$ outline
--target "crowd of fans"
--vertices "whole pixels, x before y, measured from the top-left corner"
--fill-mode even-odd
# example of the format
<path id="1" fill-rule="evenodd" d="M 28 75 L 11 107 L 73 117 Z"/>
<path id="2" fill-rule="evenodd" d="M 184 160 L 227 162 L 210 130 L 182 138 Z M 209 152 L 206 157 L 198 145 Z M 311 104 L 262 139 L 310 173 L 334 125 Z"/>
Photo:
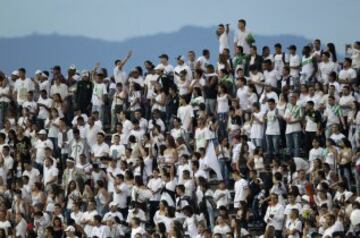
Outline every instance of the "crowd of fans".
<path id="1" fill-rule="evenodd" d="M 323 46 L 318 38 L 300 50 L 294 45 L 285 47 L 279 43 L 257 50 L 256 39 L 247 29 L 245 20 L 239 20 L 233 43 L 229 43 L 229 25 L 220 24 L 216 32 L 219 40 L 219 53 L 204 49 L 200 58 L 191 50 L 184 56 L 176 56 L 176 66 L 171 65 L 167 54 L 160 55 L 160 63 L 148 61 L 126 73 L 125 66 L 131 58 L 131 50 L 124 59 L 116 59 L 113 72 L 109 73 L 98 64 L 91 70 L 79 70 L 72 64 L 64 76 L 60 66 L 54 66 L 51 71 L 37 70 L 31 79 L 24 67 L 14 71 L 10 75 L 0 74 L 0 237 L 99 237 L 207 238 L 273 237 L 304 238 L 360 237 L 360 114 L 359 109 L 360 41 L 346 46 L 346 58 L 339 62 L 333 42 Z M 215 164 L 209 164 L 210 148 L 214 150 Z"/>

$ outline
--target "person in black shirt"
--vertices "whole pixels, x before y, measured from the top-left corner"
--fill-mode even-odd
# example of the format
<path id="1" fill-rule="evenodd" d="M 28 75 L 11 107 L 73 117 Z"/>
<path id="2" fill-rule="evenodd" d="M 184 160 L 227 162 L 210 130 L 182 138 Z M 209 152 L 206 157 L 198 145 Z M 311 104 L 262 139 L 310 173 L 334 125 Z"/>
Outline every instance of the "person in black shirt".
<path id="1" fill-rule="evenodd" d="M 305 149 L 306 153 L 310 153 L 309 152 L 312 147 L 312 143 L 313 139 L 317 136 L 320 136 L 321 130 L 321 115 L 319 111 L 314 109 L 314 102 L 312 101 L 308 101 L 306 105 L 306 109 L 304 114 L 304 118 L 305 122 L 304 121 L 305 127 Z"/>
<path id="2" fill-rule="evenodd" d="M 258 208 L 259 207 L 259 203 L 258 196 L 261 191 L 261 186 L 262 182 L 260 178 L 257 175 L 257 171 L 255 170 L 250 170 L 249 175 L 250 178 L 249 185 L 250 194 L 248 198 L 248 201 L 251 207 L 251 209 L 254 215 L 254 218 L 256 221 L 261 220 Z"/>
<path id="3" fill-rule="evenodd" d="M 82 79 L 77 83 L 77 85 L 75 95 L 75 99 L 77 106 L 77 107 L 81 108 L 82 113 L 89 113 L 91 109 L 91 100 L 93 88 L 93 84 L 90 80 L 90 76 L 89 72 L 85 71 L 81 74 Z"/>
<path id="4" fill-rule="evenodd" d="M 157 76 L 158 75 L 159 75 L 157 81 L 161 84 L 164 91 L 168 96 L 169 93 L 169 88 L 173 85 L 174 85 L 173 79 L 168 76 L 168 75 L 164 73 L 165 69 L 162 65 L 160 65 L 155 68 Z"/>
<path id="5" fill-rule="evenodd" d="M 218 82 L 218 78 L 217 74 L 215 74 L 214 66 L 212 65 L 208 65 L 207 68 L 207 82 L 205 86 L 204 87 L 205 98 L 205 102 L 207 110 L 208 113 L 213 115 L 217 112 L 215 110 L 216 108 L 217 90 Z"/>
<path id="6" fill-rule="evenodd" d="M 166 113 L 167 111 L 167 118 L 166 116 L 167 125 L 173 125 L 172 120 L 173 118 L 177 116 L 177 112 L 179 105 L 179 97 L 176 85 L 172 85 L 169 89 L 169 94 L 167 108 Z"/>
<path id="7" fill-rule="evenodd" d="M 30 155 L 31 147 L 31 142 L 29 138 L 24 135 L 24 130 L 23 128 L 19 126 L 17 129 L 17 135 L 15 147 L 16 148 L 16 152 L 20 157 L 22 161 L 29 160 L 31 160 L 31 153 Z"/>

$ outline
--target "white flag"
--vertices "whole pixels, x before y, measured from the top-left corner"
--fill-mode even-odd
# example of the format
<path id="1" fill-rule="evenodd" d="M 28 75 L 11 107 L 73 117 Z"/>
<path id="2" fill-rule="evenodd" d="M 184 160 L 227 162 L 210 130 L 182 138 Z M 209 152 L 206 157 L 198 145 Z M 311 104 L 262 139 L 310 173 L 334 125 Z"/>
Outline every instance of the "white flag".
<path id="1" fill-rule="evenodd" d="M 210 168 L 216 173 L 218 180 L 223 180 L 223 177 L 222 177 L 220 165 L 216 154 L 214 145 L 212 141 L 210 141 L 207 148 L 204 159 L 207 166 Z"/>

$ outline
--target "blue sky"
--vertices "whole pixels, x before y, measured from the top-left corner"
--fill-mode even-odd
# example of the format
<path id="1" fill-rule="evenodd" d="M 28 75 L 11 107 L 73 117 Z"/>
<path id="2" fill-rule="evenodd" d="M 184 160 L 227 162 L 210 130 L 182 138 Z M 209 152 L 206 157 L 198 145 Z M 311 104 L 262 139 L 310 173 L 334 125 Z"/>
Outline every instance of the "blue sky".
<path id="1" fill-rule="evenodd" d="M 360 22 L 360 0 L 303 0 L 299 1 L 291 0 L 228 0 L 176 0 L 74 0 L 0 0 L 0 37 L 8 37 L 28 35 L 34 33 L 48 34 L 55 33 L 66 35 L 78 35 L 115 41 L 161 32 L 168 32 L 175 31 L 186 25 L 207 26 L 214 26 L 220 22 L 232 24 L 234 28 L 238 18 L 245 18 L 248 22 L 248 26 L 254 33 L 269 35 L 290 33 L 307 37 L 311 39 L 319 38 L 326 42 L 335 42 L 338 47 L 342 47 L 346 43 L 360 40 L 360 31 L 354 27 L 355 22 Z"/>

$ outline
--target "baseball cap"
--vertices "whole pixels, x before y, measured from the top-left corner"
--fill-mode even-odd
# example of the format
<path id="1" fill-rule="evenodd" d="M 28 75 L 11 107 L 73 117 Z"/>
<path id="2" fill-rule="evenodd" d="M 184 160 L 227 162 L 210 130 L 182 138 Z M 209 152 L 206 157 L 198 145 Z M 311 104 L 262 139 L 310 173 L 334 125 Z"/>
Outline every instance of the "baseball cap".
<path id="1" fill-rule="evenodd" d="M 68 232 L 75 232 L 75 227 L 73 226 L 69 226 L 63 231 Z"/>
<path id="2" fill-rule="evenodd" d="M 69 66 L 69 70 L 76 70 L 76 66 L 73 64 Z"/>
<path id="3" fill-rule="evenodd" d="M 184 62 L 185 61 L 185 57 L 181 55 L 180 55 L 175 59 L 180 60 Z"/>
<path id="4" fill-rule="evenodd" d="M 85 76 L 89 77 L 90 74 L 88 70 L 85 69 L 81 71 L 81 77 L 85 77 Z"/>
<path id="5" fill-rule="evenodd" d="M 19 76 L 19 72 L 20 71 L 16 70 L 11 73 L 11 74 L 15 76 Z"/>
<path id="6" fill-rule="evenodd" d="M 167 54 L 164 53 L 159 56 L 160 60 L 162 58 L 164 58 L 168 60 L 168 58 L 169 58 Z"/>
<path id="7" fill-rule="evenodd" d="M 39 70 L 39 69 L 35 71 L 35 75 L 37 75 L 42 74 L 42 70 Z"/>
<path id="8" fill-rule="evenodd" d="M 45 135 L 48 133 L 43 129 L 42 129 L 37 133 L 40 135 Z"/>
<path id="9" fill-rule="evenodd" d="M 156 66 L 155 69 L 156 70 L 165 70 L 165 67 L 162 65 L 160 64 Z"/>
<path id="10" fill-rule="evenodd" d="M 66 162 L 72 163 L 76 163 L 75 162 L 74 158 L 70 157 L 68 158 L 67 158 Z"/>

